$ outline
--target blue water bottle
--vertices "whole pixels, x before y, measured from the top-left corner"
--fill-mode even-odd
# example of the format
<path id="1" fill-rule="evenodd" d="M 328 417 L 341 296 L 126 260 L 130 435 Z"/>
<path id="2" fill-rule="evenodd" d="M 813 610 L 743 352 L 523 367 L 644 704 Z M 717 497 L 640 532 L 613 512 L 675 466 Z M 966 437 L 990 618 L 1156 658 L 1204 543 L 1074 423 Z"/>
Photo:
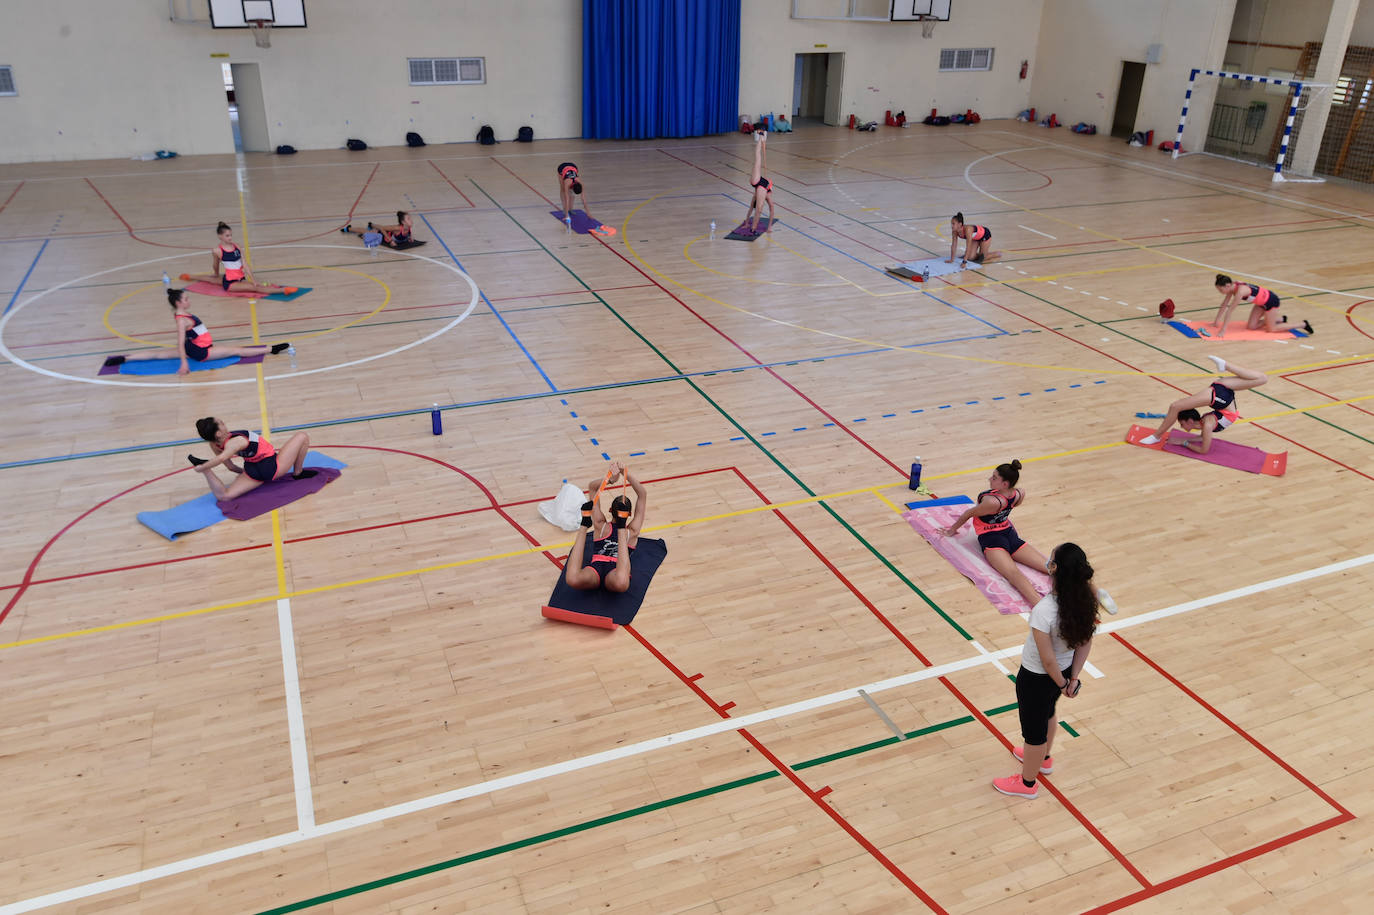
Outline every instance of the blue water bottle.
<path id="1" fill-rule="evenodd" d="M 920 486 L 921 480 L 922 465 L 918 455 L 915 461 L 911 466 L 909 481 L 909 489 L 915 491 Z"/>
<path id="2" fill-rule="evenodd" d="M 442 434 L 442 418 L 438 403 L 435 403 L 431 412 L 432 428 L 432 433 L 437 436 Z"/>

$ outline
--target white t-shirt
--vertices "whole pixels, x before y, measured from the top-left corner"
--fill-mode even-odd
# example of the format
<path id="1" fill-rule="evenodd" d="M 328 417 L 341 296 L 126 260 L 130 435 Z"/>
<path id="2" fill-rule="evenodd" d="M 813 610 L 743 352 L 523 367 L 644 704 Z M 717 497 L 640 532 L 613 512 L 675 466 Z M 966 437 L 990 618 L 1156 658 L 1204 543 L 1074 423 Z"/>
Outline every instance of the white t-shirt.
<path id="1" fill-rule="evenodd" d="M 1050 636 L 1056 661 L 1060 671 L 1070 666 L 1075 650 L 1066 645 L 1058 631 L 1058 616 L 1059 610 L 1056 597 L 1052 594 L 1047 594 L 1032 609 L 1029 620 L 1031 630 L 1038 630 L 1046 633 Z M 1047 674 L 1042 663 L 1033 632 L 1028 632 L 1023 651 L 1021 663 L 1026 670 L 1036 673 Z"/>

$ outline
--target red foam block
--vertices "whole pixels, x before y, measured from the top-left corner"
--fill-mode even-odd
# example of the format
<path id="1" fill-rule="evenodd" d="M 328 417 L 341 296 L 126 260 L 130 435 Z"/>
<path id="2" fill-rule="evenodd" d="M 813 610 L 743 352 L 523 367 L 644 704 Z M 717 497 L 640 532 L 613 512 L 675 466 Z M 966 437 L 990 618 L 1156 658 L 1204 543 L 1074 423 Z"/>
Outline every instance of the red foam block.
<path id="1" fill-rule="evenodd" d="M 592 614 L 588 614 L 565 610 L 555 607 L 544 605 L 541 609 L 542 616 L 546 618 L 571 623 L 610 630 L 614 630 L 618 628 L 617 624 L 609 617 Z"/>

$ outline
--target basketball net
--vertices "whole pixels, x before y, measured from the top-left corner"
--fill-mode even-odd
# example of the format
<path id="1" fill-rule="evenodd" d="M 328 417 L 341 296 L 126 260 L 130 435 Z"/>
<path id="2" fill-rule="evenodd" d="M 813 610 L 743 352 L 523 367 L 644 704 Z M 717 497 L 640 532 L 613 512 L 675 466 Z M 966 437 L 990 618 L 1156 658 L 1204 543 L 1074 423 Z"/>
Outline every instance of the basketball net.
<path id="1" fill-rule="evenodd" d="M 928 39 L 933 37 L 937 20 L 935 18 L 922 16 L 920 19 L 922 30 L 922 37 Z"/>
<path id="2" fill-rule="evenodd" d="M 257 47 L 262 48 L 270 48 L 270 33 L 272 22 L 265 20 L 249 20 L 247 24 Z"/>

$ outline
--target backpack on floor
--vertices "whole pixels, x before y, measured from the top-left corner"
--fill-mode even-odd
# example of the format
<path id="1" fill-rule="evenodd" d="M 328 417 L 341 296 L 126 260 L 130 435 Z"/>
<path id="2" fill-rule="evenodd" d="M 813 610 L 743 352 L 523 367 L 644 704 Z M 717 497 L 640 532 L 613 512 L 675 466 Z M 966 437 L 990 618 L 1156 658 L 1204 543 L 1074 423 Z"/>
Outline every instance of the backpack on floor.
<path id="1" fill-rule="evenodd" d="M 526 126 L 522 126 L 518 132 L 516 140 L 518 142 L 532 142 L 534 138 L 532 127 Z"/>
<path id="2" fill-rule="evenodd" d="M 287 155 L 294 154 L 298 151 L 292 145 L 281 144 L 276 149 L 276 153 L 280 155 Z"/>
<path id="3" fill-rule="evenodd" d="M 346 146 L 349 150 L 358 151 L 367 150 L 367 145 L 363 140 L 351 138 L 346 141 Z"/>
<path id="4" fill-rule="evenodd" d="M 489 125 L 483 125 L 479 130 L 476 136 L 476 141 L 482 145 L 492 145 L 498 142 L 495 137 L 493 128 Z"/>
<path id="5" fill-rule="evenodd" d="M 427 144 L 417 132 L 408 132 L 405 138 L 408 147 L 422 147 Z"/>

